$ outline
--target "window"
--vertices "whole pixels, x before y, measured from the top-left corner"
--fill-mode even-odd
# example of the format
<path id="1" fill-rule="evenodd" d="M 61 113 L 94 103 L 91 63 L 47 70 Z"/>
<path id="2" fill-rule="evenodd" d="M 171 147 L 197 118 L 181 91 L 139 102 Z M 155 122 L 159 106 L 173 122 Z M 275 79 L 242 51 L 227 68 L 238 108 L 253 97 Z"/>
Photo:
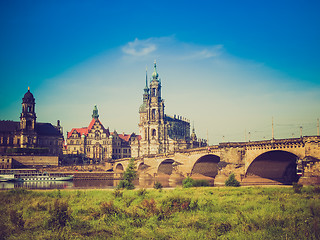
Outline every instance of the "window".
<path id="1" fill-rule="evenodd" d="M 95 130 L 95 138 L 96 140 L 100 140 L 101 138 L 100 133 L 101 132 L 97 130 L 96 132 Z"/>
<path id="2" fill-rule="evenodd" d="M 156 130 L 154 129 L 152 129 L 152 136 L 155 137 L 156 135 Z"/>
<path id="3" fill-rule="evenodd" d="M 156 111 L 155 109 L 152 109 L 152 116 L 151 117 L 153 121 L 155 119 Z"/>

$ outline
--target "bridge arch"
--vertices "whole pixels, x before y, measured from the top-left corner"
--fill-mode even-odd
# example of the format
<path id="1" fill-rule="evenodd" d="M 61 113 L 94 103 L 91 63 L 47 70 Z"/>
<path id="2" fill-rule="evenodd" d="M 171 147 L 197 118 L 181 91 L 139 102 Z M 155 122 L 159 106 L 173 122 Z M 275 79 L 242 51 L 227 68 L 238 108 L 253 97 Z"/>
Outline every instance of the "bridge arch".
<path id="1" fill-rule="evenodd" d="M 274 150 L 263 153 L 254 159 L 249 166 L 246 172 L 246 176 L 257 176 L 277 181 L 286 184 L 292 184 L 292 182 L 297 182 L 299 178 L 297 174 L 297 162 L 298 156 L 290 152 L 281 150 Z"/>
<path id="2" fill-rule="evenodd" d="M 199 174 L 205 176 L 214 178 L 218 173 L 218 164 L 220 161 L 220 157 L 212 154 L 206 154 L 208 155 L 201 156 L 194 164 L 191 171 L 191 175 Z"/>
<path id="3" fill-rule="evenodd" d="M 117 173 L 122 172 L 124 171 L 124 167 L 122 163 L 117 163 L 114 169 L 115 169 L 115 172 L 119 172 Z"/>
<path id="4" fill-rule="evenodd" d="M 162 174 L 171 175 L 173 170 L 173 163 L 176 161 L 172 159 L 166 159 L 160 163 L 157 170 L 157 174 Z"/>
<path id="5" fill-rule="evenodd" d="M 140 172 L 148 168 L 150 166 L 147 165 L 143 162 L 138 162 L 137 165 L 137 171 Z"/>

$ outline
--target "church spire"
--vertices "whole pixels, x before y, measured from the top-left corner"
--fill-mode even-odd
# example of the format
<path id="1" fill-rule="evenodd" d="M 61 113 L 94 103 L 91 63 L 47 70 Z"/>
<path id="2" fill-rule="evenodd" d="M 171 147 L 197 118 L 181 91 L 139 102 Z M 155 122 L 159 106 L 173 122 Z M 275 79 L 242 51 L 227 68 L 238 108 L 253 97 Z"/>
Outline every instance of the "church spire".
<path id="1" fill-rule="evenodd" d="M 153 79 L 154 80 L 158 80 L 158 76 L 159 76 L 157 72 L 156 65 L 156 59 L 154 62 L 154 71 L 152 75 Z"/>
<path id="2" fill-rule="evenodd" d="M 97 119 L 99 118 L 98 110 L 96 105 L 95 104 L 93 111 L 92 118 Z"/>
<path id="3" fill-rule="evenodd" d="M 197 139 L 197 137 L 195 131 L 194 122 L 193 120 L 193 124 L 191 138 L 192 141 L 196 141 Z"/>
<path id="4" fill-rule="evenodd" d="M 148 84 L 147 69 L 147 66 L 146 69 L 146 85 L 144 89 L 145 94 L 148 94 L 149 91 Z"/>

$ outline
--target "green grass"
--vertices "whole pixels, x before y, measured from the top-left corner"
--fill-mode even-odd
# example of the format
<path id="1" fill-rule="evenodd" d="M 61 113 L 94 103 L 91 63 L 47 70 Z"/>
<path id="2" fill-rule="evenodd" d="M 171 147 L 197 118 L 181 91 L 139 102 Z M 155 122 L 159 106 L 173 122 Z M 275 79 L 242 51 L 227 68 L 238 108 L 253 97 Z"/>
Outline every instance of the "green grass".
<path id="1" fill-rule="evenodd" d="M 154 189 L 143 190 L 122 190 L 70 190 L 32 191 L 21 189 L 0 192 L 0 239 L 162 239 L 320 239 L 320 193 L 312 187 L 303 187 L 300 193 L 295 193 L 293 188 L 285 187 L 243 187 L 237 188 L 229 187 L 217 188 L 207 187 L 205 188 L 180 188 L 159 191 Z"/>

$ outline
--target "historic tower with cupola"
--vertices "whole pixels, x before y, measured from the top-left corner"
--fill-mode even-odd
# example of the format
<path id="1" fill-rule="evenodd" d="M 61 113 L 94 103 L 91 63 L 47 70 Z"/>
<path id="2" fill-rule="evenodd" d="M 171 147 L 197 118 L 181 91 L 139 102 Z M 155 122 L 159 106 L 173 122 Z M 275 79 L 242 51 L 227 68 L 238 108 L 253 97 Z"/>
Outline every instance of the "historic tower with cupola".
<path id="1" fill-rule="evenodd" d="M 35 103 L 35 99 L 33 95 L 30 91 L 30 90 L 29 86 L 27 91 L 22 99 L 22 111 L 20 117 L 21 140 L 21 146 L 24 147 L 34 147 L 36 144 L 36 128 L 35 130 L 36 122 Z"/>
<path id="2" fill-rule="evenodd" d="M 152 74 L 152 78 L 150 84 L 150 89 L 148 86 L 147 72 L 146 75 L 146 85 L 144 89 L 143 102 L 139 109 L 140 119 L 139 128 L 142 139 L 141 140 L 141 151 L 149 155 L 150 154 L 154 154 L 166 152 L 166 138 L 165 124 L 164 105 L 164 101 L 161 96 L 161 81 L 157 72 L 156 61 L 154 64 L 154 70 Z"/>
<path id="3" fill-rule="evenodd" d="M 154 64 L 154 70 L 148 87 L 148 82 L 147 71 L 146 74 L 146 81 L 143 96 L 143 102 L 139 109 L 140 120 L 139 125 L 139 135 L 132 139 L 131 144 L 131 149 L 132 157 L 140 157 L 146 155 L 151 155 L 172 152 L 198 146 L 205 146 L 206 144 L 204 141 L 196 139 L 194 129 L 193 131 L 192 140 L 190 137 L 190 121 L 187 119 L 177 115 L 171 116 L 164 114 L 164 101 L 161 95 L 161 87 L 162 89 L 161 81 L 157 72 L 157 66 L 155 61 Z"/>

